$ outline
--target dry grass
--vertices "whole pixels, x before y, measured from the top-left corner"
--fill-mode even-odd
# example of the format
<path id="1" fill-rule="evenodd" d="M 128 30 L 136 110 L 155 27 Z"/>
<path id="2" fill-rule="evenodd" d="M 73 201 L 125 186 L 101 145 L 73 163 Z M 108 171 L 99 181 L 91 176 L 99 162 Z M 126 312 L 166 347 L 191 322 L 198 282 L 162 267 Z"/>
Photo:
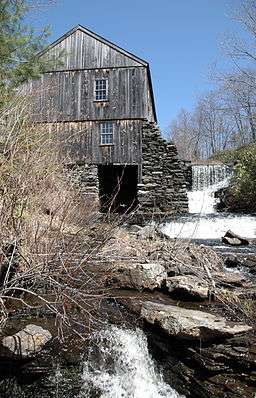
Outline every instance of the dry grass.
<path id="1" fill-rule="evenodd" d="M 55 316 L 61 334 L 64 326 L 73 327 L 83 322 L 90 328 L 98 322 L 97 309 L 104 294 L 104 290 L 87 270 L 87 264 L 108 238 L 115 225 L 98 223 L 95 204 L 86 202 L 79 191 L 65 171 L 65 159 L 59 156 L 59 143 L 50 128 L 32 124 L 27 111 L 31 108 L 28 98 L 18 96 L 0 113 L 0 221 L 1 225 L 0 236 L 0 290 L 1 324 L 5 323 L 8 316 L 8 311 L 13 309 L 15 302 L 24 307 L 45 311 Z"/>

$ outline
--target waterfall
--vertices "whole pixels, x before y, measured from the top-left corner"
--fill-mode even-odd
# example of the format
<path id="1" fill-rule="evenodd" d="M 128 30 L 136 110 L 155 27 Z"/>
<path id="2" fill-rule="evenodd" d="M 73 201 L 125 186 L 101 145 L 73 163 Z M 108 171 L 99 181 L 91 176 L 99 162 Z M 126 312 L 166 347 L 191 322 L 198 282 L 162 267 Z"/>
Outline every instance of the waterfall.
<path id="1" fill-rule="evenodd" d="M 207 165 L 192 165 L 192 191 L 188 193 L 189 203 L 189 213 L 211 214 L 215 212 L 214 208 L 216 201 L 214 194 L 218 189 L 228 186 L 232 171 L 230 166 L 222 164 L 211 164 Z"/>
<path id="2" fill-rule="evenodd" d="M 227 181 L 230 177 L 232 173 L 231 167 L 227 165 L 223 164 L 210 164 L 206 165 L 192 165 L 192 191 L 202 191 L 210 188 L 210 187 L 218 185 L 220 182 Z"/>
<path id="3" fill-rule="evenodd" d="M 188 192 L 189 204 L 189 214 L 177 218 L 169 221 L 162 225 L 162 231 L 171 238 L 190 239 L 198 239 L 206 241 L 221 239 L 229 229 L 238 234 L 250 238 L 256 238 L 256 220 L 255 216 L 224 213 L 217 213 L 215 209 L 216 202 L 215 193 L 218 189 L 228 186 L 232 173 L 232 168 L 227 165 L 220 164 L 210 165 L 192 165 L 192 190 Z"/>
<path id="4" fill-rule="evenodd" d="M 94 335 L 92 348 L 88 356 L 84 362 L 82 379 L 84 383 L 79 398 L 97 397 L 104 398 L 182 398 L 179 394 L 163 381 L 161 373 L 157 371 L 153 360 L 150 356 L 147 345 L 147 340 L 141 329 L 131 330 L 124 329 L 114 326 L 112 326 Z"/>

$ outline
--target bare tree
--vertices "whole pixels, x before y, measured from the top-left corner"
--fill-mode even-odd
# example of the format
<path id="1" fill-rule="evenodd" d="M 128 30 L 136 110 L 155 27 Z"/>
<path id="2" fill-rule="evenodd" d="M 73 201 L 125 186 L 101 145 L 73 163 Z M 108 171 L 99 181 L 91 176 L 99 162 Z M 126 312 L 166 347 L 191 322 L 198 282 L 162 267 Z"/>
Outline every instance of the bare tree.
<path id="1" fill-rule="evenodd" d="M 175 143 L 177 147 L 180 157 L 188 160 L 192 160 L 193 156 L 193 143 L 194 139 L 193 130 L 192 117 L 190 113 L 183 109 L 182 109 L 175 120 L 171 123 L 170 130 L 170 137 Z"/>
<path id="2" fill-rule="evenodd" d="M 235 68 L 232 72 L 219 73 L 215 76 L 216 88 L 207 94 L 200 97 L 196 104 L 194 111 L 190 112 L 182 110 L 176 119 L 171 124 L 171 131 L 170 135 L 177 145 L 181 157 L 192 160 L 209 157 L 220 151 L 250 143 L 256 139 L 256 71 L 255 67 L 256 57 L 256 0 L 243 0 L 235 17 L 244 29 L 247 35 L 242 38 L 235 35 L 227 37 L 224 42 L 226 53 L 233 61 Z"/>
<path id="3" fill-rule="evenodd" d="M 227 54 L 232 58 L 236 65 L 241 70 L 243 70 L 243 64 L 240 63 L 244 61 L 249 61 L 254 64 L 256 61 L 256 51 L 255 47 L 256 35 L 256 4 L 255 0 L 242 0 L 239 8 L 234 15 L 234 19 L 239 22 L 242 27 L 247 34 L 247 38 L 241 38 L 243 37 L 234 34 L 234 35 L 226 37 L 226 38 L 223 44 Z"/>
<path id="4" fill-rule="evenodd" d="M 189 113 L 183 110 L 175 121 L 171 125 L 171 136 L 176 144 L 181 157 L 192 161 L 209 157 L 215 153 L 228 148 L 233 145 L 235 130 L 235 124 L 232 118 L 224 107 L 222 98 L 219 91 L 213 91 L 200 97 L 193 113 Z"/>
<path id="5" fill-rule="evenodd" d="M 236 124 L 237 132 L 239 133 L 241 145 L 256 139 L 256 122 L 255 118 L 256 112 L 256 72 L 252 69 L 248 69 L 241 72 L 227 74 L 222 78 L 223 83 L 221 88 L 223 96 L 224 108 L 229 115 L 233 118 Z"/>

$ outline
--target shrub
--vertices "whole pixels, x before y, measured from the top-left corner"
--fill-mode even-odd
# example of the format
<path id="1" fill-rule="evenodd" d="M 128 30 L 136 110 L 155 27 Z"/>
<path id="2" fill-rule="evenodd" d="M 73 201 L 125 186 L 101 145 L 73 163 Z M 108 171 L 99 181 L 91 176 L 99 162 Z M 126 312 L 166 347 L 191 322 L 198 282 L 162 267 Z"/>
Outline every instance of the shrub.
<path id="1" fill-rule="evenodd" d="M 214 156 L 214 159 L 222 161 L 226 163 L 234 163 L 234 176 L 232 180 L 231 185 L 229 189 L 229 194 L 233 199 L 230 201 L 231 205 L 235 210 L 238 209 L 246 211 L 256 211 L 256 144 L 254 143 L 237 149 L 221 152 Z"/>
<path id="2" fill-rule="evenodd" d="M 3 109 L 0 118 L 0 254 L 0 319 L 3 325 L 8 317 L 8 312 L 19 306 L 49 313 L 55 316 L 60 330 L 64 329 L 62 325 L 71 326 L 82 323 L 91 328 L 97 321 L 97 305 L 105 293 L 89 272 L 87 265 L 101 244 L 107 240 L 110 235 L 109 231 L 114 226 L 110 224 L 98 224 L 94 204 L 86 202 L 65 171 L 65 159 L 59 156 L 59 145 L 56 138 L 46 125 L 33 124 L 28 116 L 30 105 L 29 98 L 18 95 Z"/>

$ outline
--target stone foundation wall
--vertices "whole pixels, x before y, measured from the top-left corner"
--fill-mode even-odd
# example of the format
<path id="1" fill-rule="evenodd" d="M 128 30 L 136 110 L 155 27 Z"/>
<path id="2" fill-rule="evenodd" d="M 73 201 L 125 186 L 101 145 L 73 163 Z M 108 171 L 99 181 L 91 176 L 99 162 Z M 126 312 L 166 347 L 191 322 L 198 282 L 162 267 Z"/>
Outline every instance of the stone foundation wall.
<path id="1" fill-rule="evenodd" d="M 79 190 L 82 195 L 88 203 L 93 204 L 99 209 L 99 188 L 98 173 L 98 169 L 96 165 L 84 163 L 77 164 L 73 164 L 67 167 L 67 171 L 73 183 Z"/>
<path id="2" fill-rule="evenodd" d="M 159 128 L 153 123 L 148 123 L 143 126 L 142 135 L 142 166 L 140 182 L 138 186 L 138 198 L 140 205 L 140 211 L 147 213 L 151 212 L 158 213 L 168 213 L 170 214 L 188 212 L 188 202 L 185 177 L 185 169 L 184 165 L 179 159 L 176 147 L 173 143 L 167 143 L 161 136 Z"/>
<path id="3" fill-rule="evenodd" d="M 173 143 L 167 143 L 161 136 L 160 129 L 153 123 L 148 123 L 142 126 L 142 166 L 139 165 L 139 174 L 138 194 L 139 208 L 138 212 L 144 215 L 159 214 L 168 214 L 183 213 L 188 211 L 187 185 L 186 182 L 186 164 L 179 159 L 176 147 Z M 99 210 L 99 189 L 98 170 L 97 165 L 82 163 L 74 164 L 68 167 L 68 171 L 74 183 L 79 189 L 85 199 L 91 203 L 93 202 Z"/>

